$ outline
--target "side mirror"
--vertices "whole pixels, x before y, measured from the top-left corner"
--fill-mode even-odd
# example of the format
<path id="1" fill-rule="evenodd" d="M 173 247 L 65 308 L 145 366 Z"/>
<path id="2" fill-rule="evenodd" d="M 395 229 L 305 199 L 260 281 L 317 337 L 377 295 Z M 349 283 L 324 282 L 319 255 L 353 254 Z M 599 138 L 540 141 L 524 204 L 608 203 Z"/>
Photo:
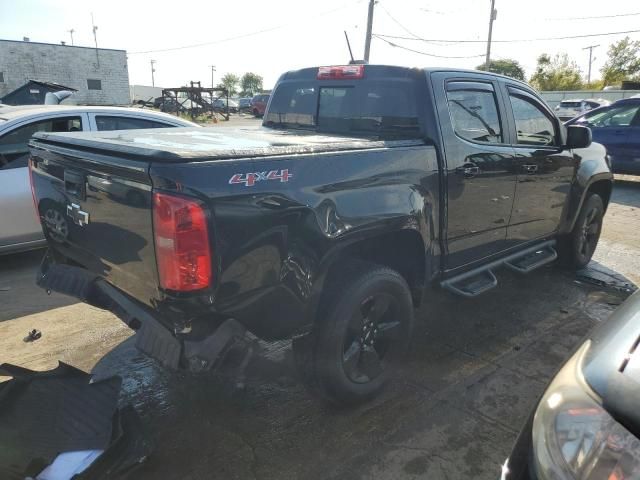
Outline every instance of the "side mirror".
<path id="1" fill-rule="evenodd" d="M 566 148 L 570 149 L 574 149 L 585 148 L 591 145 L 592 141 L 592 134 L 590 128 L 584 126 L 574 125 L 568 125 L 567 128 L 567 133 Z"/>

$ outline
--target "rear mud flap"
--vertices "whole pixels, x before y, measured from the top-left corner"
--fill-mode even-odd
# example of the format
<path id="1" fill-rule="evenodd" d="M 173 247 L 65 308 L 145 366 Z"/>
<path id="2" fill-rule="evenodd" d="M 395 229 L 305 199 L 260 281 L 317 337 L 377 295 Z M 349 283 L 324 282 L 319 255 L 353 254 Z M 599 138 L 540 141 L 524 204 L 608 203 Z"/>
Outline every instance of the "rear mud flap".
<path id="1" fill-rule="evenodd" d="M 73 477 L 99 479 L 124 475 L 147 458 L 151 451 L 151 445 L 143 433 L 137 415 L 131 407 L 117 408 L 121 382 L 118 376 L 91 383 L 91 375 L 61 362 L 57 368 L 49 371 L 38 372 L 8 364 L 0 365 L 0 375 L 13 377 L 8 381 L 0 384 L 0 479 L 14 479 L 35 478 L 53 462 L 61 453 L 84 451 L 100 452 L 98 457 L 81 473 Z"/>

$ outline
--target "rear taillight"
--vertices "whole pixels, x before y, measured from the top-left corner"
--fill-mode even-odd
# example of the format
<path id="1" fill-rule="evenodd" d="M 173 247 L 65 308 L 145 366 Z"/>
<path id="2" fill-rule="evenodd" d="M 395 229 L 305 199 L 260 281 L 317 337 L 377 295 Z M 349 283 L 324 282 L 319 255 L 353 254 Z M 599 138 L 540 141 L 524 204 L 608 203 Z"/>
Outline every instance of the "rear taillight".
<path id="1" fill-rule="evenodd" d="M 30 158 L 28 162 L 29 176 L 30 185 L 32 197 L 35 213 L 36 219 L 37 217 L 38 222 L 41 222 L 39 212 L 37 199 L 35 191 L 34 180 L 33 165 L 33 160 Z"/>
<path id="2" fill-rule="evenodd" d="M 153 215 L 156 258 L 160 284 L 162 288 L 175 291 L 191 291 L 209 287 L 212 280 L 211 255 L 207 223 L 207 216 L 202 204 L 197 200 L 156 192 L 153 195 Z"/>
<path id="3" fill-rule="evenodd" d="M 346 66 L 335 66 L 319 67 L 317 75 L 317 80 L 334 79 L 361 79 L 364 75 L 364 65 L 348 65 Z"/>

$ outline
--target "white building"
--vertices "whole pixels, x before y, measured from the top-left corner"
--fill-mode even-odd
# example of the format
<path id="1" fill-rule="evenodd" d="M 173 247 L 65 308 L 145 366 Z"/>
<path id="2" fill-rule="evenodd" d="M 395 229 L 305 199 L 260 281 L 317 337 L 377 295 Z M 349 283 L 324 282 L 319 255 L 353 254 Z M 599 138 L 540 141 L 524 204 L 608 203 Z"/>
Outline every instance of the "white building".
<path id="1" fill-rule="evenodd" d="M 110 105 L 126 105 L 130 104 L 128 67 L 126 51 L 120 50 L 41 43 L 26 41 L 0 40 L 0 98 L 22 86 L 30 80 L 59 83 L 79 90 L 74 95 L 63 103 L 69 104 Z"/>

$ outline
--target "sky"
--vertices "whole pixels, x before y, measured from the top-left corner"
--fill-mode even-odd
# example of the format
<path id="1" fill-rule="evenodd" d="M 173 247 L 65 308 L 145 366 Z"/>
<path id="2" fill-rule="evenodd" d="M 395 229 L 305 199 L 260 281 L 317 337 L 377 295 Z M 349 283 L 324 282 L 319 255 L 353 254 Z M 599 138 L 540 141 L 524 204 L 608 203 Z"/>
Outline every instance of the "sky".
<path id="1" fill-rule="evenodd" d="M 343 31 L 348 33 L 355 58 L 363 58 L 368 0 L 246 0 L 236 3 L 217 0 L 178 2 L 135 0 L 0 0 L 0 38 L 14 40 L 28 37 L 33 41 L 49 43 L 71 42 L 69 30 L 73 29 L 74 45 L 94 46 L 91 14 L 97 29 L 97 46 L 128 51 L 130 84 L 151 85 L 151 60 L 155 60 L 155 85 L 165 87 L 181 86 L 200 79 L 205 87 L 211 85 L 211 65 L 215 65 L 214 84 L 227 72 L 242 74 L 250 70 L 264 77 L 264 88 L 271 88 L 282 72 L 310 66 L 345 64 L 350 59 Z M 493 28 L 492 59 L 515 58 L 524 66 L 528 78 L 534 71 L 539 54 L 566 53 L 577 62 L 586 78 L 589 52 L 583 47 L 595 44 L 592 78 L 598 78 L 609 45 L 625 34 L 562 40 L 510 41 L 640 30 L 640 2 L 629 0 L 608 3 L 601 0 L 494 0 L 498 15 Z M 484 61 L 491 0 L 378 0 L 375 7 L 373 34 L 406 38 L 396 39 L 386 37 L 394 46 L 377 37 L 372 40 L 370 62 L 418 67 L 436 66 L 473 68 Z M 445 40 L 470 40 L 476 42 L 452 43 Z M 633 39 L 640 40 L 640 32 L 628 34 Z"/>

